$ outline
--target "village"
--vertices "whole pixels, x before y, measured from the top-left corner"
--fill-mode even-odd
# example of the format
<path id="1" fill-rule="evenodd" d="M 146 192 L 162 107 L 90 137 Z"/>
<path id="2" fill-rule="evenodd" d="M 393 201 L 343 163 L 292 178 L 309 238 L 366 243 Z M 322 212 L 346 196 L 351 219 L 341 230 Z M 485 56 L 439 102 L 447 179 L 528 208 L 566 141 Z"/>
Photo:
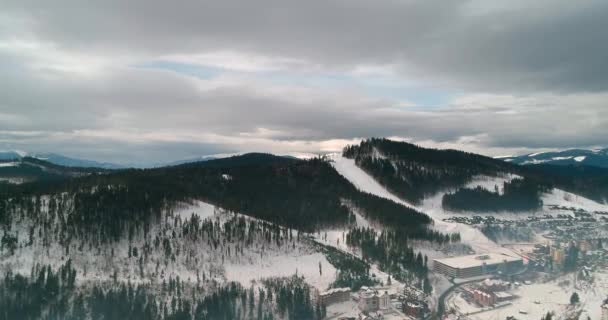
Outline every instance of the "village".
<path id="1" fill-rule="evenodd" d="M 604 244 L 607 240 L 606 233 L 606 220 L 604 212 L 592 212 L 568 207 L 552 206 L 551 209 L 557 214 L 547 214 L 516 219 L 497 219 L 491 216 L 483 217 L 455 217 L 449 220 L 472 225 L 499 225 L 505 230 L 515 230 L 518 226 L 533 229 L 534 235 L 529 242 L 512 242 L 502 239 L 501 246 L 509 254 L 503 258 L 502 264 L 497 257 L 485 257 L 486 261 L 477 266 L 463 257 L 434 260 L 434 271 L 448 276 L 454 284 L 441 303 L 444 319 L 478 320 L 487 319 L 540 319 L 549 314 L 561 313 L 560 319 L 608 319 L 608 276 L 606 272 L 608 265 L 608 250 Z M 518 265 L 521 271 L 516 271 Z"/>
<path id="2" fill-rule="evenodd" d="M 348 320 L 414 319 L 423 319 L 429 316 L 431 312 L 428 305 L 425 301 L 425 297 L 424 293 L 411 287 L 405 286 L 400 290 L 395 290 L 394 287 L 369 287 L 363 286 L 358 291 L 353 291 L 349 288 L 339 288 L 331 289 L 325 292 L 317 293 L 316 298 L 319 302 L 327 307 L 327 319 Z"/>

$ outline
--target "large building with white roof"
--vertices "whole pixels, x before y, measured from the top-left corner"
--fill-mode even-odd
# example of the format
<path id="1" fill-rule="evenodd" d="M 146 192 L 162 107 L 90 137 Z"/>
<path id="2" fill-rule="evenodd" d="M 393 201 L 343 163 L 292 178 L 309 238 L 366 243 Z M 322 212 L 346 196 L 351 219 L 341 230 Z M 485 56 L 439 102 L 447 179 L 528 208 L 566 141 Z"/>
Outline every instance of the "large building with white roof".
<path id="1" fill-rule="evenodd" d="M 433 269 L 436 273 L 440 273 L 453 278 L 469 278 L 499 272 L 510 272 L 518 270 L 523 267 L 523 259 L 501 254 L 490 253 L 479 255 L 471 255 L 456 257 L 439 259 L 435 259 L 433 263 Z"/>

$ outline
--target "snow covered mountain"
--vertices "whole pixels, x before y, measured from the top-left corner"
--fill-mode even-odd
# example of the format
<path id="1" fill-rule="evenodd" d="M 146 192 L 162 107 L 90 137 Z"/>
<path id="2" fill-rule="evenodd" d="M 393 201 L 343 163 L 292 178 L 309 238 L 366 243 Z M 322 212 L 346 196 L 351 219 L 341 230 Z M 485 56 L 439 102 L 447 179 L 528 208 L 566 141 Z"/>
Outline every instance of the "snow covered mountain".
<path id="1" fill-rule="evenodd" d="M 18 160 L 25 157 L 36 158 L 54 164 L 67 167 L 90 168 L 117 169 L 126 168 L 126 166 L 108 162 L 102 162 L 90 160 L 74 158 L 55 153 L 41 152 L 31 152 L 33 153 L 17 150 L 10 150 L 8 151 L 0 151 L 0 160 Z"/>
<path id="2" fill-rule="evenodd" d="M 10 319 L 26 311 L 28 318 L 40 318 L 43 313 L 54 312 L 54 318 L 83 318 L 81 314 L 89 314 L 96 319 L 119 319 L 116 310 L 121 309 L 133 319 L 192 319 L 192 314 L 198 314 L 197 319 L 321 319 L 326 311 L 311 299 L 313 292 L 335 287 L 388 284 L 394 294 L 406 279 L 429 294 L 432 290 L 422 256 L 413 251 L 408 239 L 440 244 L 459 241 L 455 235 L 440 233 L 431 228 L 429 217 L 415 209 L 360 191 L 334 169 L 327 159 L 302 160 L 263 154 L 247 154 L 240 156 L 152 169 L 111 170 L 17 185 L 0 184 L 0 259 L 0 302 L 0 319 Z M 361 259 L 361 250 L 370 250 L 362 242 L 362 232 L 369 236 L 370 230 L 356 229 L 371 224 L 396 228 L 386 239 L 396 253 L 386 272 Z M 48 172 L 68 169 L 38 159 L 26 157 L 18 161 L 3 161 L 3 167 L 15 169 L 26 166 Z M 340 230 L 342 244 L 348 243 L 349 251 L 322 242 L 332 230 Z M 33 298 L 21 299 L 26 292 L 36 294 Z M 137 318 L 137 313 L 150 316 Z"/>
<path id="3" fill-rule="evenodd" d="M 103 174 L 111 171 L 110 169 L 81 167 L 76 167 L 62 166 L 41 159 L 25 156 L 21 158 L 10 160 L 0 160 L 0 182 L 6 182 L 10 184 L 20 184 L 28 182 L 42 182 L 57 181 L 86 176 L 93 174 Z"/>
<path id="4" fill-rule="evenodd" d="M 566 166 L 567 165 L 582 165 L 608 168 L 608 148 L 604 149 L 589 150 L 581 149 L 574 149 L 552 152 L 543 152 L 511 157 L 500 157 L 501 160 L 517 164 L 523 165 L 546 164 Z"/>
<path id="5" fill-rule="evenodd" d="M 121 169 L 126 167 L 122 165 L 108 162 L 100 162 L 92 160 L 81 159 L 73 158 L 54 153 L 34 153 L 29 156 L 36 158 L 47 161 L 51 163 L 67 167 L 93 168 L 114 169 Z"/>
<path id="6" fill-rule="evenodd" d="M 373 139 L 345 149 L 344 154 L 306 160 L 256 153 L 156 168 L 113 170 L 65 167 L 32 157 L 0 161 L 0 174 L 19 172 L 36 176 L 25 184 L 0 184 L 0 275 L 0 311 L 0 320 L 26 312 L 30 319 L 55 311 L 56 318 L 79 318 L 78 311 L 97 319 L 122 318 L 115 312 L 118 308 L 135 320 L 138 313 L 157 319 L 317 319 L 337 317 L 345 310 L 325 310 L 309 298 L 317 291 L 341 287 L 376 286 L 397 295 L 405 287 L 432 305 L 449 283 L 426 265 L 435 257 L 473 252 L 512 252 L 489 238 L 481 227 L 449 219 L 500 214 L 504 217 L 524 217 L 510 201 L 532 199 L 533 212 L 569 214 L 608 212 L 607 206 L 559 189 L 545 189 L 544 184 L 555 181 L 550 174 L 487 157 L 453 150 L 435 150 L 383 139 Z M 486 202 L 483 208 L 466 206 L 480 201 L 455 202 L 446 208 L 443 198 L 462 189 L 469 190 L 455 198 L 480 197 Z M 36 292 L 30 300 L 17 298 Z"/>

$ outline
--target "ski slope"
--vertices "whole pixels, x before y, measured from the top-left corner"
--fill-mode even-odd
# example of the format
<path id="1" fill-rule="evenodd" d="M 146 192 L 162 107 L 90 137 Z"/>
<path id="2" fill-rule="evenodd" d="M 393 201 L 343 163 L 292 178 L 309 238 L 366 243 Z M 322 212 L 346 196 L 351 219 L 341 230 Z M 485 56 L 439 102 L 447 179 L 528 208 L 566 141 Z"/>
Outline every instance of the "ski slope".
<path id="1" fill-rule="evenodd" d="M 439 231 L 447 233 L 460 233 L 462 242 L 471 246 L 475 251 L 480 253 L 494 251 L 504 252 L 506 250 L 490 240 L 479 230 L 473 227 L 462 224 L 445 222 L 432 215 L 436 212 L 427 212 L 424 208 L 412 205 L 412 204 L 402 200 L 388 191 L 363 170 L 356 166 L 355 161 L 344 157 L 340 154 L 331 154 L 330 158 L 335 169 L 352 183 L 360 190 L 366 192 L 385 198 L 426 213 L 434 220 L 434 228 Z M 508 254 L 513 254 L 509 250 Z"/>

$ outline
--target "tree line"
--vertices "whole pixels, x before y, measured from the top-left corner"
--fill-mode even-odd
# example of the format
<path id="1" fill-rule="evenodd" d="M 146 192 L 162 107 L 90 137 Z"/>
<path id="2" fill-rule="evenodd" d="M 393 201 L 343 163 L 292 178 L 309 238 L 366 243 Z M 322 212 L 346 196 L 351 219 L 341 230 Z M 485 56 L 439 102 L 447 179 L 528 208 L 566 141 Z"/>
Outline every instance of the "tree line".
<path id="1" fill-rule="evenodd" d="M 531 211 L 541 209 L 543 205 L 541 196 L 552 189 L 552 187 L 529 178 L 517 178 L 503 183 L 503 193 L 500 193 L 496 185 L 494 192 L 481 187 L 471 188 L 461 188 L 452 193 L 444 194 L 442 201 L 442 206 L 446 209 L 454 211 L 477 211 L 482 212 L 495 211 Z"/>

